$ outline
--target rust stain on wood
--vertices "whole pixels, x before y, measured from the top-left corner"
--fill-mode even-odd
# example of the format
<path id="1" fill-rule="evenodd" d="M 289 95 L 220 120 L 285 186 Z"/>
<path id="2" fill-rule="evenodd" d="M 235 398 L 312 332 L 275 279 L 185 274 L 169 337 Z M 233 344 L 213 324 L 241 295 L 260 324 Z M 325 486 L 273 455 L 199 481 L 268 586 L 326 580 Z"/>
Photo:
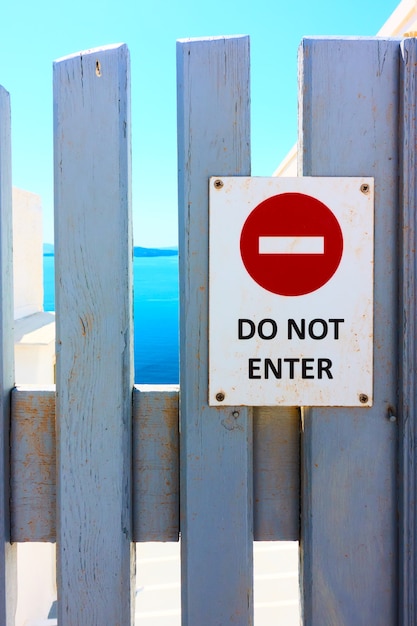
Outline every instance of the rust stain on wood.
<path id="1" fill-rule="evenodd" d="M 34 391 L 15 389 L 12 394 L 11 459 L 11 535 L 13 541 L 54 541 L 56 533 L 56 517 L 55 510 L 56 488 L 55 417 L 55 392 L 50 390 Z"/>
<path id="2" fill-rule="evenodd" d="M 179 534 L 179 443 L 178 420 L 178 389 L 174 388 L 169 392 L 166 387 L 153 386 L 143 388 L 135 387 L 133 398 L 133 412 L 134 446 L 133 452 L 134 480 L 133 508 L 134 514 L 134 541 L 177 541 Z"/>
<path id="3" fill-rule="evenodd" d="M 179 504 L 179 426 L 178 421 L 179 389 L 162 386 L 133 390 L 133 495 L 134 541 L 178 541 L 180 527 Z M 11 512 L 12 540 L 16 542 L 35 541 L 56 541 L 56 504 L 55 389 L 32 389 L 20 387 L 12 392 L 11 462 L 12 466 L 12 489 Z M 256 540 L 296 539 L 298 535 L 298 465 L 299 461 L 298 438 L 298 411 L 294 409 L 258 408 L 254 416 L 254 515 Z"/>

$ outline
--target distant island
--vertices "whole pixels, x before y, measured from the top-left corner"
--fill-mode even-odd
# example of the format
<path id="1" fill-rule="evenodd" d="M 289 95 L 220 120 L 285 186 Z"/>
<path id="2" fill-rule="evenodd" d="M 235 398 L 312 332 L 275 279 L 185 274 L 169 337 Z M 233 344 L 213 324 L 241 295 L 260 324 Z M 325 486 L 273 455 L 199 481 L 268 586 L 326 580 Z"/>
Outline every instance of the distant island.
<path id="1" fill-rule="evenodd" d="M 170 256 L 178 256 L 178 247 L 160 248 L 150 248 L 135 246 L 133 250 L 134 257 L 147 257 Z M 54 248 L 53 244 L 44 243 L 43 246 L 43 256 L 54 256 Z"/>
<path id="2" fill-rule="evenodd" d="M 133 249 L 135 257 L 145 257 L 168 256 L 178 256 L 178 248 L 148 248 L 136 246 Z"/>

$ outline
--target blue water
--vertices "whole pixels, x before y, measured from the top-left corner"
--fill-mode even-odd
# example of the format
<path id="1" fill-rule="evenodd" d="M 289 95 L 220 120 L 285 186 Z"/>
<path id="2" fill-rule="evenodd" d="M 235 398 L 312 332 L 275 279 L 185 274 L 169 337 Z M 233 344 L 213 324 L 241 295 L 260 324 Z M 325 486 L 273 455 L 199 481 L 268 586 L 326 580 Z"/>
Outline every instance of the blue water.
<path id="1" fill-rule="evenodd" d="M 144 384 L 177 384 L 179 379 L 178 348 L 178 256 L 173 256 L 159 257 L 134 257 L 134 349 L 135 383 Z M 44 310 L 49 311 L 55 310 L 54 297 L 54 256 L 44 256 Z"/>

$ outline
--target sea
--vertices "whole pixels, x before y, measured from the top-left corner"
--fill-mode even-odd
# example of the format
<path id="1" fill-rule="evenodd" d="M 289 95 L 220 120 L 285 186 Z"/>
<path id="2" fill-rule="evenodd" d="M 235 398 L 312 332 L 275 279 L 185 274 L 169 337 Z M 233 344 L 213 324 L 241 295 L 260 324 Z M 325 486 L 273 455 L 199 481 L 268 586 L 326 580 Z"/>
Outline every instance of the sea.
<path id="1" fill-rule="evenodd" d="M 134 257 L 133 275 L 134 279 L 134 350 L 135 384 L 178 384 L 179 377 L 178 321 L 179 317 L 178 264 L 178 255 L 170 256 Z M 43 258 L 44 274 L 44 311 L 55 311 L 54 274 L 54 256 L 45 254 Z"/>

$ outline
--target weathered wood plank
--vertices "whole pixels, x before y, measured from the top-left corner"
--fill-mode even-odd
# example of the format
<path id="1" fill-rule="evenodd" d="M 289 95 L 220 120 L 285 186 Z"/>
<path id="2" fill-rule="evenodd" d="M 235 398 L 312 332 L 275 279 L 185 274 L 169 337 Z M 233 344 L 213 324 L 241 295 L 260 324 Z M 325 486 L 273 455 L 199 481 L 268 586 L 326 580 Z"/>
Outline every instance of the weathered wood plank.
<path id="1" fill-rule="evenodd" d="M 209 408 L 208 400 L 208 178 L 213 175 L 250 175 L 249 64 L 249 37 L 180 40 L 177 45 L 178 93 L 180 285 L 181 487 L 182 618 L 184 625 L 250 624 L 253 620 L 253 598 L 252 430 L 251 410 L 237 407 L 235 418 L 233 408 Z"/>
<path id="2" fill-rule="evenodd" d="M 400 470 L 399 535 L 399 610 L 398 623 L 404 626 L 414 626 L 417 622 L 417 474 L 416 442 L 417 438 L 417 356 L 416 351 L 417 329 L 417 258 L 416 253 L 417 239 L 416 202 L 417 198 L 416 145 L 417 136 L 416 119 L 417 91 L 416 71 L 417 59 L 417 39 L 411 38 L 403 41 L 401 45 L 400 68 L 401 85 L 400 104 L 400 238 L 400 254 L 399 327 L 401 331 L 399 335 L 399 370 L 400 374 L 399 395 L 399 466 Z"/>
<path id="3" fill-rule="evenodd" d="M 133 392 L 133 537 L 135 542 L 152 541 L 177 541 L 179 529 L 179 443 L 178 413 L 179 392 L 176 386 L 135 386 Z M 38 388 L 19 386 L 12 391 L 11 465 L 12 483 L 11 517 L 13 542 L 41 541 L 56 542 L 56 516 L 55 387 Z M 299 523 L 298 475 L 299 461 L 298 442 L 299 434 L 297 409 L 262 408 L 254 410 L 254 539 L 262 541 L 297 540 Z"/>
<path id="4" fill-rule="evenodd" d="M 300 511 L 299 486 L 299 442 L 300 438 L 299 417 L 299 409 L 292 407 L 258 407 L 254 409 L 253 420 L 254 506 L 254 536 L 257 541 L 299 541 L 299 515 Z"/>
<path id="5" fill-rule="evenodd" d="M 302 523 L 301 530 L 302 590 L 304 622 L 310 626 L 356 626 L 360 624 L 384 625 L 397 623 L 398 578 L 397 573 L 397 516 L 396 463 L 397 425 L 389 419 L 397 401 L 398 305 L 397 301 L 398 103 L 399 42 L 391 39 L 305 39 L 301 46 L 300 83 L 300 159 L 303 176 L 373 176 L 375 180 L 375 241 L 374 406 L 368 409 L 312 409 L 304 412 L 302 435 Z"/>
<path id="6" fill-rule="evenodd" d="M 10 514 L 9 505 L 10 489 L 9 485 L 10 477 L 9 441 L 10 435 L 10 395 L 14 382 L 13 307 L 13 272 L 12 249 L 12 186 L 11 163 L 11 125 L 10 98 L 8 92 L 0 85 L 0 302 L 0 421 L 0 542 L 0 623 L 6 626 L 13 626 L 17 600 L 17 559 L 16 546 L 10 544 Z"/>
<path id="7" fill-rule="evenodd" d="M 124 44 L 80 53 L 54 63 L 55 209 L 57 352 L 57 496 L 58 598 L 60 626 L 79 624 L 131 624 L 134 616 L 134 547 L 132 541 L 131 470 L 132 459 L 131 396 L 133 384 L 132 315 L 132 247 L 130 185 L 130 83 L 129 52 Z"/>
<path id="8" fill-rule="evenodd" d="M 176 386 L 140 386 L 134 388 L 133 399 L 133 503 L 134 541 L 178 541 L 179 533 L 179 441 L 178 410 L 179 392 Z"/>
<path id="9" fill-rule="evenodd" d="M 11 456 L 11 494 L 11 534 L 13 541 L 22 542 L 30 541 L 47 542 L 56 541 L 56 447 L 55 424 L 55 385 L 41 389 L 34 389 L 30 387 L 19 386 L 12 391 Z"/>
<path id="10" fill-rule="evenodd" d="M 179 468 L 178 391 L 174 386 L 135 386 L 133 392 L 133 458 L 132 462 L 133 476 L 133 541 L 177 541 L 179 529 Z M 55 511 L 56 471 L 55 436 L 55 389 L 47 387 L 43 389 L 19 386 L 12 392 L 12 430 L 11 434 L 12 466 L 12 537 L 14 542 L 37 541 L 56 541 Z"/>

